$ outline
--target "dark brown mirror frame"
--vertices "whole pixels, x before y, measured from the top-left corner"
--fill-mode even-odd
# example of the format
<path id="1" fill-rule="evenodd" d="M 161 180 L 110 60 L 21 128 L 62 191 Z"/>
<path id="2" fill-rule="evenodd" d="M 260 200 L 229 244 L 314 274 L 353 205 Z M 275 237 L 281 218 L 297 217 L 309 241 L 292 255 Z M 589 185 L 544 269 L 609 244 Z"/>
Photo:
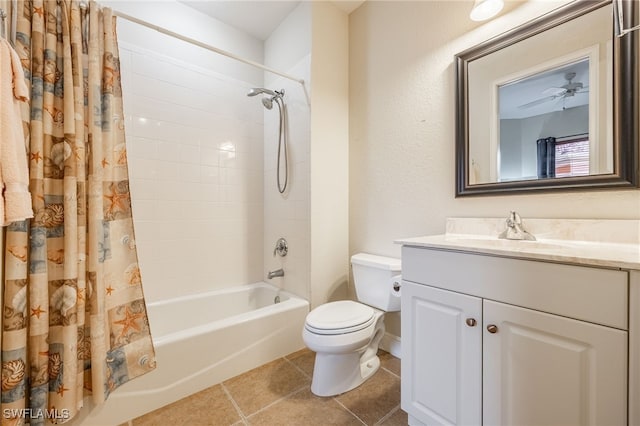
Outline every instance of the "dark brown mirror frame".
<path id="1" fill-rule="evenodd" d="M 639 67 L 638 40 L 640 31 L 629 32 L 622 37 L 616 37 L 618 28 L 617 17 L 619 1 L 615 0 L 578 0 L 460 53 L 455 56 L 456 85 L 456 196 L 496 195 L 534 191 L 582 190 L 612 188 L 637 188 L 639 183 L 638 179 L 639 153 Z M 475 184 L 469 185 L 469 157 L 468 145 L 469 141 L 468 78 L 468 64 L 472 61 L 571 20 L 597 9 L 612 4 L 614 11 L 614 32 L 612 36 L 614 47 L 613 73 L 614 87 L 613 113 L 614 169 L 612 174 L 546 179 Z M 638 25 L 638 0 L 622 0 L 621 5 L 625 19 L 625 29 Z"/>

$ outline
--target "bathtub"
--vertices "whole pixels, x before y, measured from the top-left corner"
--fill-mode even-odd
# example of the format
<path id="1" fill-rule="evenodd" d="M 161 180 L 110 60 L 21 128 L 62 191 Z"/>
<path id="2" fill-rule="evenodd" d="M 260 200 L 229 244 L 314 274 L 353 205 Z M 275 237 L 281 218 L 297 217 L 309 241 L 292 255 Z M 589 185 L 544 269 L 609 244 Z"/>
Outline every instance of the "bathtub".
<path id="1" fill-rule="evenodd" d="M 265 283 L 247 285 L 148 304 L 148 315 L 156 352 L 157 366 L 155 370 L 125 384 L 113 393 L 105 404 L 96 407 L 85 397 L 85 407 L 71 424 L 84 425 L 117 425 L 144 414 L 304 347 L 301 335 L 309 305 L 307 301 Z"/>

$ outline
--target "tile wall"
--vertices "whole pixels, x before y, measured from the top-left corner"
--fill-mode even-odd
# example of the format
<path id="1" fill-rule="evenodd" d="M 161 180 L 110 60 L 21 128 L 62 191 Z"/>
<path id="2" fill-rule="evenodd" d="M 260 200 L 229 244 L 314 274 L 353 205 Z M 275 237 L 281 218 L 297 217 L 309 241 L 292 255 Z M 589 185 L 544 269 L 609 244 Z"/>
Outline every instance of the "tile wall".
<path id="1" fill-rule="evenodd" d="M 249 88 L 260 84 L 238 80 L 212 69 L 200 67 L 172 57 L 171 51 L 154 52 L 121 40 L 120 45 L 132 201 L 141 268 L 148 302 L 263 280 L 263 108 L 260 102 L 246 96 Z M 215 55 L 202 49 L 201 55 Z"/>
<path id="2" fill-rule="evenodd" d="M 264 236 L 264 279 L 279 287 L 296 294 L 306 299 L 310 299 L 310 198 L 309 193 L 310 163 L 309 158 L 310 136 L 310 109 L 307 88 L 296 81 L 280 78 L 267 78 L 269 88 L 277 90 L 284 89 L 288 116 L 288 138 L 289 180 L 287 190 L 282 194 L 278 193 L 276 175 L 279 119 L 276 105 L 271 111 L 265 110 L 264 119 Z M 309 83 L 310 77 L 311 55 L 307 55 L 296 65 L 286 72 Z M 284 237 L 289 243 L 289 254 L 284 258 L 272 256 L 275 244 L 279 237 Z M 285 272 L 285 277 L 266 280 L 267 271 L 282 268 Z M 282 184 L 284 174 L 280 174 Z"/>

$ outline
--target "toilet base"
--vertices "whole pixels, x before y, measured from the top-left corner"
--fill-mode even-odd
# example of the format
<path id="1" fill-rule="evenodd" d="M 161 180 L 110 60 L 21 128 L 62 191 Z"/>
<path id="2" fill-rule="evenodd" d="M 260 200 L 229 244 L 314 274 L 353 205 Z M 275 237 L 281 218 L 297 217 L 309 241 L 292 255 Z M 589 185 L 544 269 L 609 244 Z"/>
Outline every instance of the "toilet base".
<path id="1" fill-rule="evenodd" d="M 380 366 L 380 361 L 378 356 L 366 357 L 360 353 L 340 354 L 325 354 L 317 353 L 315 359 L 315 363 L 311 388 L 313 394 L 324 397 L 337 395 L 353 389 L 359 386 L 376 372 Z"/>
<path id="2" fill-rule="evenodd" d="M 312 393 L 318 396 L 324 397 L 337 395 L 352 390 L 360 385 L 377 372 L 380 366 L 380 361 L 377 355 L 379 344 L 385 332 L 384 313 L 376 310 L 376 323 L 371 325 L 373 329 L 367 328 L 351 333 L 339 335 L 330 335 L 324 336 L 311 333 L 306 327 L 303 331 L 303 339 L 308 347 L 316 352 L 311 389 Z"/>
<path id="3" fill-rule="evenodd" d="M 371 340 L 367 346 L 354 352 L 337 354 L 316 352 L 311 389 L 312 393 L 318 396 L 334 396 L 356 388 L 373 375 L 380 368 L 380 360 L 377 355 L 379 344 L 385 332 L 384 318 L 381 314 L 376 324 L 376 330 Z"/>

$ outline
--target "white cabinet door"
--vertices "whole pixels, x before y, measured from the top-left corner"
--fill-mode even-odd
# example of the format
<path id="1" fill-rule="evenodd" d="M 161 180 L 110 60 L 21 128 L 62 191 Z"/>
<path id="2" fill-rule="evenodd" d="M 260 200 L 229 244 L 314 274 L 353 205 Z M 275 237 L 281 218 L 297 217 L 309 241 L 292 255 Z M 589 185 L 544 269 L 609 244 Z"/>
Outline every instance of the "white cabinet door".
<path id="1" fill-rule="evenodd" d="M 482 363 L 481 358 L 482 332 L 481 328 L 482 302 L 479 298 L 404 281 L 402 287 L 402 378 L 401 382 L 402 408 L 410 414 L 411 424 L 418 422 L 430 425 L 479 425 L 481 420 Z"/>
<path id="2" fill-rule="evenodd" d="M 622 425 L 627 423 L 627 335 L 624 331 L 500 303 L 484 300 L 483 309 L 483 425 Z"/>

